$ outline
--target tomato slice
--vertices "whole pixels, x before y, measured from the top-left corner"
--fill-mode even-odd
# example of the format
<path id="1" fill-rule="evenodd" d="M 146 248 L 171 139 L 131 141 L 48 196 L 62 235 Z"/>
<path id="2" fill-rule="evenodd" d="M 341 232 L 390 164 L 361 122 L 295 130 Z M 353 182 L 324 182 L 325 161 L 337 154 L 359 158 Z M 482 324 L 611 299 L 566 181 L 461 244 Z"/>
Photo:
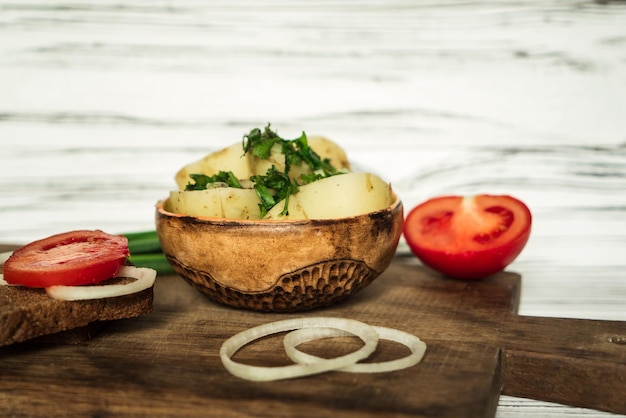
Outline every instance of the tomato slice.
<path id="1" fill-rule="evenodd" d="M 21 285 L 29 287 L 48 287 L 54 285 L 64 285 L 71 286 L 97 283 L 117 275 L 129 254 L 127 238 L 123 236 L 111 235 L 99 230 L 79 230 L 55 235 L 28 244 L 15 251 L 6 261 L 3 268 L 4 279 L 7 283 Z"/>
<path id="2" fill-rule="evenodd" d="M 414 254 L 426 265 L 450 277 L 462 279 L 480 279 L 503 270 L 520 254 L 527 242 L 530 235 L 532 219 L 530 211 L 522 201 L 507 195 L 491 195 L 483 194 L 474 196 L 443 196 L 430 199 L 412 209 L 406 217 L 403 232 L 408 245 Z"/>

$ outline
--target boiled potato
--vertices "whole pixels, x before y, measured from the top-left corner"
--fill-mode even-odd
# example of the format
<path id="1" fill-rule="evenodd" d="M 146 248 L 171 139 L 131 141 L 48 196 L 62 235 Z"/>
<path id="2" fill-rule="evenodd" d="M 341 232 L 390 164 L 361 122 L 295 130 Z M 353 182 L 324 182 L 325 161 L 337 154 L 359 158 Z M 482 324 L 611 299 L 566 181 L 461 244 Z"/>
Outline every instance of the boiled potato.
<path id="1" fill-rule="evenodd" d="M 332 166 L 338 170 L 350 170 L 350 165 L 346 154 L 342 148 L 332 141 L 326 138 L 318 136 L 307 137 L 309 146 L 319 155 L 322 160 L 329 159 Z M 304 162 L 301 166 L 291 166 L 290 171 L 290 177 L 294 180 L 299 181 L 301 174 L 311 174 L 313 170 Z M 283 165 L 281 169 L 284 169 L 284 163 Z"/>
<path id="2" fill-rule="evenodd" d="M 174 213 L 182 214 L 194 216 L 221 217 L 222 212 L 220 196 L 216 189 L 209 189 L 198 191 L 171 191 L 168 199 L 164 204 L 164 209 Z M 200 211 L 203 214 L 199 215 Z"/>
<path id="3" fill-rule="evenodd" d="M 350 170 L 350 164 L 344 150 L 338 145 L 329 139 L 319 136 L 314 136 L 307 139 L 310 147 L 319 155 L 322 160 L 329 159 L 332 166 L 339 170 Z M 264 160 L 257 157 L 251 157 L 250 162 L 250 171 L 256 175 L 265 175 L 272 165 L 279 171 L 285 171 L 285 156 L 282 152 L 280 144 L 275 144 L 271 149 L 269 158 Z M 311 174 L 313 171 L 306 162 L 301 165 L 292 165 L 290 169 L 289 176 L 299 182 L 301 174 Z"/>
<path id="4" fill-rule="evenodd" d="M 211 189 L 192 191 L 171 191 L 169 199 L 164 208 L 170 212 L 194 216 L 212 217 L 230 219 L 260 219 L 259 199 L 254 189 L 242 189 L 226 187 L 220 187 Z"/>
<path id="5" fill-rule="evenodd" d="M 280 144 L 276 144 L 272 147 L 270 156 L 267 160 L 261 159 L 250 154 L 244 155 L 242 144 L 239 142 L 228 147 L 212 153 L 197 161 L 187 164 L 177 172 L 175 179 L 179 190 L 184 190 L 187 184 L 191 181 L 190 174 L 203 174 L 209 176 L 214 175 L 221 171 L 232 171 L 238 179 L 248 179 L 253 175 L 265 175 L 273 164 L 279 171 L 284 171 L 285 166 Z M 309 137 L 308 142 L 310 147 L 323 159 L 328 158 L 336 169 L 351 169 L 345 151 L 335 143 L 323 137 Z M 311 169 L 306 163 L 301 166 L 291 166 L 291 178 L 298 179 L 302 173 L 311 174 Z"/>
<path id="6" fill-rule="evenodd" d="M 281 201 L 268 212 L 264 218 L 277 220 L 286 219 L 323 219 L 347 217 L 384 209 L 392 204 L 393 196 L 390 184 L 385 182 L 379 177 L 370 173 L 347 173 L 322 179 L 300 187 L 299 192 L 289 197 L 288 215 L 279 215 L 284 208 L 285 202 Z"/>
<path id="7" fill-rule="evenodd" d="M 285 157 L 282 152 L 282 148 L 280 144 L 274 144 L 270 151 L 270 156 L 266 159 L 262 159 L 251 154 L 247 154 L 249 157 L 249 168 L 251 175 L 266 175 L 267 171 L 274 165 L 278 171 L 285 172 Z"/>
<path id="8" fill-rule="evenodd" d="M 339 170 L 343 169 L 350 170 L 350 163 L 344 150 L 339 145 L 324 137 L 316 136 L 308 137 L 309 146 L 323 159 L 321 160 L 328 158 L 333 166 Z"/>
<path id="9" fill-rule="evenodd" d="M 223 211 L 223 217 L 227 219 L 259 219 L 261 215 L 259 204 L 260 204 L 260 200 L 255 190 L 251 189 L 221 188 L 220 193 Z"/>
<path id="10" fill-rule="evenodd" d="M 171 192 L 165 208 L 173 212 L 195 216 L 216 217 L 230 219 L 260 219 L 259 198 L 252 188 L 241 189 L 226 187 L 195 191 L 185 191 L 186 186 L 191 181 L 190 174 L 201 174 L 212 176 L 222 171 L 232 171 L 237 178 L 244 182 L 254 175 L 265 175 L 273 165 L 280 171 L 285 170 L 284 157 L 280 144 L 276 144 L 272 147 L 269 159 L 261 159 L 249 153 L 244 155 L 242 144 L 239 142 L 208 155 L 181 168 L 174 177 L 179 190 Z M 289 215 L 285 217 L 278 214 L 284 209 L 284 201 L 277 204 L 267 215 L 266 219 L 317 219 L 343 217 L 369 212 L 384 208 L 391 204 L 391 195 L 390 186 L 374 175 L 362 173 L 338 175 L 301 186 L 298 194 L 289 197 Z M 320 136 L 307 137 L 309 145 L 323 160 L 328 159 L 337 170 L 350 170 L 350 164 L 344 150 L 331 140 Z M 298 181 L 302 174 L 312 174 L 312 169 L 305 163 L 299 166 L 295 165 L 291 166 L 290 177 Z"/>
<path id="11" fill-rule="evenodd" d="M 175 179 L 179 190 L 184 190 L 187 184 L 191 181 L 190 174 L 203 174 L 209 176 L 215 175 L 221 171 L 232 171 L 238 179 L 247 179 L 251 176 L 250 168 L 249 157 L 243 153 L 243 149 L 241 143 L 237 143 L 230 146 L 210 154 L 199 160 L 186 165 L 177 172 Z"/>

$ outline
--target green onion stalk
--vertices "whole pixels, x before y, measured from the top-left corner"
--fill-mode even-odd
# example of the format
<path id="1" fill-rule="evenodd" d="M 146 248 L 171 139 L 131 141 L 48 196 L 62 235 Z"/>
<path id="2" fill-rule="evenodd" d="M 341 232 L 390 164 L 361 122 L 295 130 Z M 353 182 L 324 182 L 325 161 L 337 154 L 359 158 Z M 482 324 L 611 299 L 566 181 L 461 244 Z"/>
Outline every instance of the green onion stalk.
<path id="1" fill-rule="evenodd" d="M 122 234 L 128 239 L 128 247 L 130 252 L 129 261 L 134 265 L 138 267 L 145 267 L 154 269 L 159 274 L 170 274 L 174 273 L 172 266 L 168 262 L 166 257 L 162 251 L 158 236 L 155 230 L 146 231 L 127 233 Z"/>

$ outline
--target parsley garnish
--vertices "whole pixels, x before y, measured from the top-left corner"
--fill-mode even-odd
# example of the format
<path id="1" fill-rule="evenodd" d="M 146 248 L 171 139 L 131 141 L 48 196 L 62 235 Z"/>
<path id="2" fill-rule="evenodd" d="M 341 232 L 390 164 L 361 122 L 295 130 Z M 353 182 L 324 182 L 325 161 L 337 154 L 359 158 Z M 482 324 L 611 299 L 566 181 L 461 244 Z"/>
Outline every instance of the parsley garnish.
<path id="1" fill-rule="evenodd" d="M 202 174 L 190 174 L 191 179 L 194 180 L 194 183 L 187 183 L 185 190 L 189 191 L 192 190 L 203 190 L 215 187 L 227 187 L 242 188 L 241 184 L 232 171 L 227 172 L 221 171 L 213 176 L 209 176 Z"/>
<path id="2" fill-rule="evenodd" d="M 279 144 L 284 158 L 284 171 L 278 170 L 274 165 L 263 175 L 256 175 L 249 178 L 254 184 L 254 188 L 260 200 L 261 218 L 280 201 L 285 199 L 285 205 L 280 215 L 288 214 L 289 195 L 297 193 L 299 186 L 324 178 L 343 173 L 332 166 L 329 159 L 323 159 L 309 146 L 306 134 L 303 132 L 301 136 L 292 140 L 281 138 L 268 124 L 263 130 L 255 128 L 243 137 L 242 146 L 244 154 L 249 153 L 261 159 L 268 159 L 275 144 Z M 186 190 L 202 190 L 213 187 L 230 187 L 243 188 L 232 172 L 222 171 L 212 177 L 200 174 L 190 174 L 191 179 L 195 182 L 187 184 Z M 302 174 L 297 180 L 289 175 L 292 166 L 300 166 L 305 162 L 311 169 L 312 173 Z"/>
<path id="3" fill-rule="evenodd" d="M 280 201 L 285 199 L 285 205 L 281 215 L 287 214 L 289 198 L 291 194 L 297 193 L 298 189 L 298 184 L 290 179 L 284 172 L 277 170 L 275 166 L 272 166 L 265 175 L 260 175 L 252 176 L 250 180 L 254 182 L 254 188 L 261 201 L 259 205 L 262 217 L 274 206 Z"/>

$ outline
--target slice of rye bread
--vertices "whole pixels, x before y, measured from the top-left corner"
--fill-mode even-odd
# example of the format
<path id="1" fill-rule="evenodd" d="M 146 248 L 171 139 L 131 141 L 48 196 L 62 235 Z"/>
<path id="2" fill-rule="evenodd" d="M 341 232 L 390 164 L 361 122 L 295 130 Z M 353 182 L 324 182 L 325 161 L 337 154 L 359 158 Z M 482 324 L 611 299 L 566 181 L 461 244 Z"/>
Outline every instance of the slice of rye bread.
<path id="1" fill-rule="evenodd" d="M 0 285 L 0 347 L 46 335 L 54 334 L 60 336 L 54 342 L 63 342 L 64 334 L 76 336 L 67 330 L 93 330 L 93 325 L 99 322 L 134 317 L 152 312 L 153 306 L 153 287 L 133 294 L 109 298 L 78 301 L 62 301 L 53 299 L 47 295 L 44 289 L 37 289 L 13 286 L 6 286 Z M 92 335 L 89 331 L 83 335 Z"/>

